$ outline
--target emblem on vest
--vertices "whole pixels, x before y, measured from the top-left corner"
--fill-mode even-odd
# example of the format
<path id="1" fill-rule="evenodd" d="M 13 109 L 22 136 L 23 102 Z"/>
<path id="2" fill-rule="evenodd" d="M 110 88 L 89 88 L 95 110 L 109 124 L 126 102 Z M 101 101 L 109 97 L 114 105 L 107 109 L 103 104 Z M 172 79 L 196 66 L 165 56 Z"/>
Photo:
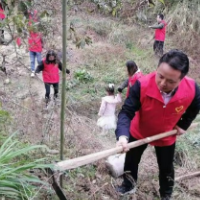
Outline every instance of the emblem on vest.
<path id="1" fill-rule="evenodd" d="M 177 107 L 176 106 L 175 111 L 178 113 L 183 110 L 184 106 L 182 105 L 182 106 Z"/>

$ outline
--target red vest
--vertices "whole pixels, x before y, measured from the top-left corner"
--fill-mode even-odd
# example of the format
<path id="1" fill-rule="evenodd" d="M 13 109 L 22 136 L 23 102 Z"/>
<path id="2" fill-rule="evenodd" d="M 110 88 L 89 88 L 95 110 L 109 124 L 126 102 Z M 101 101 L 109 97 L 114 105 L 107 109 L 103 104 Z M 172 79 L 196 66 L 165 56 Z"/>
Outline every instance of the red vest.
<path id="1" fill-rule="evenodd" d="M 46 83 L 58 83 L 59 81 L 59 71 L 58 64 L 47 64 L 45 60 L 45 59 L 43 60 L 44 68 L 42 72 L 43 77 L 43 81 Z"/>
<path id="2" fill-rule="evenodd" d="M 16 38 L 16 43 L 19 48 L 22 44 L 21 39 L 20 37 L 19 37 Z"/>
<path id="3" fill-rule="evenodd" d="M 155 32 L 155 40 L 160 41 L 165 41 L 166 27 L 167 24 L 166 23 L 163 19 L 160 23 L 164 24 L 164 27 L 161 29 L 156 29 Z"/>
<path id="4" fill-rule="evenodd" d="M 172 130 L 176 125 L 179 120 L 191 103 L 194 98 L 195 94 L 195 81 L 187 77 L 183 78 L 179 85 L 178 89 L 167 105 L 165 106 L 162 96 L 156 84 L 155 79 L 155 72 L 141 78 L 140 81 L 141 86 L 140 91 L 140 97 L 141 107 L 131 122 L 130 131 L 131 135 L 136 139 L 140 139 L 155 135 L 161 133 Z M 171 136 L 153 142 L 150 144 L 157 146 L 168 146 L 173 144 L 176 140 L 176 136 Z"/>
<path id="5" fill-rule="evenodd" d="M 29 20 L 28 25 L 32 25 L 32 22 L 38 22 L 37 10 L 34 10 L 32 15 L 30 11 L 29 12 Z"/>
<path id="6" fill-rule="evenodd" d="M 29 51 L 38 52 L 42 52 L 42 42 L 41 35 L 42 34 L 38 33 L 31 32 L 29 37 L 28 39 L 29 47 Z"/>
<path id="7" fill-rule="evenodd" d="M 135 84 L 136 80 L 137 80 L 141 77 L 143 76 L 142 72 L 137 72 L 139 73 L 136 73 L 132 76 L 129 78 L 128 82 L 128 86 L 127 90 L 126 97 L 128 97 L 130 88 L 131 87 Z"/>
<path id="8" fill-rule="evenodd" d="M 1 4 L 0 5 L 0 19 L 3 19 L 1 20 L 5 19 L 5 14 Z"/>

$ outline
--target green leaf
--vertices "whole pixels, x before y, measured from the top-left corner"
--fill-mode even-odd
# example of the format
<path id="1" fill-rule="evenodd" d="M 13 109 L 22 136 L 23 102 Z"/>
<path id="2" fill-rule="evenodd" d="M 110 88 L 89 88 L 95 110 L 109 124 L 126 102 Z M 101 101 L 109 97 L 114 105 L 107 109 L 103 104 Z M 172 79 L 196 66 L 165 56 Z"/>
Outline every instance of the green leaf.
<path id="1" fill-rule="evenodd" d="M 19 141 L 15 139 L 16 133 L 11 136 L 5 140 L 5 142 L 1 145 L 0 150 L 0 197 L 5 197 L 6 199 L 21 200 L 28 200 L 34 197 L 37 199 L 37 195 L 39 195 L 38 189 L 38 185 L 48 185 L 48 183 L 42 181 L 37 177 L 31 174 L 29 174 L 29 170 L 35 168 L 40 169 L 49 168 L 53 168 L 53 165 L 49 164 L 44 164 L 44 158 L 34 160 L 24 164 L 19 165 L 20 161 L 24 159 L 24 155 L 27 156 L 33 150 L 44 148 L 47 146 L 39 145 L 21 147 Z"/>
<path id="2" fill-rule="evenodd" d="M 159 1 L 163 4 L 165 5 L 165 4 L 164 0 L 157 0 Z"/>

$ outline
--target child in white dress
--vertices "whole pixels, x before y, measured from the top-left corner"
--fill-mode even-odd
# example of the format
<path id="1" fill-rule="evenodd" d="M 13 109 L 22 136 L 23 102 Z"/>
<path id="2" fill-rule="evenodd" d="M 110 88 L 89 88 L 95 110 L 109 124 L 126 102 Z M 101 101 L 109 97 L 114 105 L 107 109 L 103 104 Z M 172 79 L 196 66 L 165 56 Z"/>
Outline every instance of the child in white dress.
<path id="1" fill-rule="evenodd" d="M 106 132 L 104 131 L 111 129 L 115 129 L 116 127 L 116 120 L 115 111 L 116 105 L 122 101 L 121 98 L 121 93 L 118 93 L 115 97 L 114 92 L 114 84 L 109 84 L 107 88 L 106 86 L 106 90 L 108 95 L 102 98 L 102 100 L 98 115 L 101 116 L 98 120 L 97 123 L 98 126 L 102 128 L 103 132 L 104 133 Z"/>

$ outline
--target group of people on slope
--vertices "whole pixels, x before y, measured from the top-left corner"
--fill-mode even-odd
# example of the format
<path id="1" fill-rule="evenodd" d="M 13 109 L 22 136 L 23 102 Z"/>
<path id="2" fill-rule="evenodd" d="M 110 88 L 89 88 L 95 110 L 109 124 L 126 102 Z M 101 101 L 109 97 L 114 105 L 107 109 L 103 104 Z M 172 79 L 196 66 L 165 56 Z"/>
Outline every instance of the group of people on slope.
<path id="1" fill-rule="evenodd" d="M 45 96 L 45 101 L 47 106 L 50 100 L 50 89 L 51 85 L 53 86 L 54 90 L 54 100 L 58 97 L 59 83 L 59 70 L 62 71 L 62 64 L 54 50 L 49 50 L 47 53 L 45 58 L 43 60 L 42 58 L 43 42 L 41 33 L 36 31 L 34 25 L 35 22 L 36 24 L 39 20 L 38 14 L 37 10 L 31 9 L 28 12 L 28 28 L 29 32 L 28 39 L 28 47 L 30 58 L 31 77 L 33 77 L 38 73 L 42 71 L 42 75 L 45 88 L 46 91 Z M 18 46 L 21 46 L 21 40 L 19 37 L 15 39 Z M 66 73 L 69 74 L 70 70 L 66 69 Z M 36 65 L 36 59 L 38 64 L 35 68 Z M 1 11 L 1 5 L 0 7 L 0 11 Z M 0 17 L 1 17 L 1 13 L 0 12 Z"/>
<path id="2" fill-rule="evenodd" d="M 42 60 L 42 54 L 43 44 L 42 35 L 40 32 L 34 31 L 34 23 L 37 23 L 39 21 L 38 14 L 37 10 L 31 9 L 28 12 L 28 23 L 29 29 L 28 44 L 30 59 L 31 77 L 34 77 L 37 72 L 43 71 L 43 79 L 45 86 L 46 92 L 45 97 L 47 104 L 50 98 L 49 94 L 50 90 L 50 85 L 53 85 L 54 89 L 54 97 L 56 97 L 58 92 L 59 74 L 58 70 L 62 70 L 62 65 L 57 56 L 55 52 L 51 50 L 47 52 L 46 59 Z M 155 53 L 163 54 L 163 49 L 165 34 L 165 28 L 166 24 L 163 19 L 163 15 L 161 14 L 157 15 L 158 26 L 150 26 L 156 29 L 155 36 L 155 40 L 154 47 Z M 137 70 L 139 70 L 135 63 L 131 61 L 127 63 L 127 67 L 128 73 L 130 77 L 135 76 L 132 78 L 132 82 L 127 80 L 125 82 L 122 86 L 118 91 L 121 93 L 123 89 L 128 86 L 127 96 L 129 92 L 129 87 L 134 84 L 135 80 L 142 74 Z M 3 20 L 5 19 L 5 15 L 4 10 L 0 3 L 0 19 Z M 114 92 L 113 86 L 109 86 L 107 89 L 109 96 L 113 96 Z M 102 115 L 104 107 L 104 102 L 110 98 L 112 97 L 102 99 L 102 106 L 98 115 Z M 108 122 L 109 120 L 103 120 L 103 115 L 98 121 L 98 125 L 102 127 L 106 121 Z M 18 37 L 16 41 L 20 47 L 22 41 Z M 39 67 L 35 70 L 36 59 Z M 1 37 L 2 39 L 4 36 L 4 30 L 2 30 Z M 66 69 L 66 73 L 70 74 L 70 71 Z M 120 94 L 117 102 L 120 101 Z M 114 128 L 114 123 L 113 126 Z"/>
<path id="3" fill-rule="evenodd" d="M 121 93 L 125 87 L 126 88 L 128 85 L 126 97 L 127 96 L 128 97 L 130 87 L 135 83 L 137 79 L 141 77 L 144 74 L 142 74 L 134 61 L 128 61 L 126 64 L 129 79 L 125 80 L 122 85 L 117 89 L 119 93 L 115 99 L 114 96 L 114 84 L 109 84 L 109 85 L 106 89 L 108 96 L 102 98 L 102 101 L 100 109 L 98 115 L 101 116 L 97 121 L 97 125 L 101 127 L 104 133 L 109 129 L 114 129 L 116 126 L 113 120 L 115 119 L 115 110 L 116 104 L 120 103 L 121 101 Z M 155 29 L 155 33 L 154 38 L 155 40 L 153 45 L 153 49 L 156 55 L 160 57 L 162 56 L 164 51 L 163 51 L 166 32 L 166 27 L 167 23 L 164 20 L 164 15 L 162 14 L 158 14 L 157 17 L 157 24 L 155 25 L 149 26 L 149 28 Z M 105 106 L 106 101 L 109 106 Z M 111 118 L 111 112 L 112 114 L 112 121 Z M 109 117 L 110 115 L 110 121 L 109 119 L 108 115 Z"/>
<path id="4" fill-rule="evenodd" d="M 128 79 L 125 80 L 119 88 L 118 86 L 118 93 L 115 98 L 115 89 L 114 84 L 109 84 L 105 89 L 107 93 L 107 96 L 103 97 L 102 100 L 98 115 L 100 116 L 100 117 L 97 122 L 97 125 L 102 128 L 102 134 L 106 134 L 107 130 L 116 128 L 116 120 L 115 111 L 116 105 L 122 102 L 121 94 L 123 90 L 123 89 L 127 87 L 126 97 L 128 97 L 129 93 L 130 87 L 132 87 L 138 78 L 139 78 L 143 75 L 142 73 L 134 61 L 131 60 L 126 63 L 126 68 L 128 76 Z"/>
<path id="5" fill-rule="evenodd" d="M 53 50 L 49 51 L 46 56 L 46 60 L 42 61 L 41 56 L 42 49 L 43 45 L 41 33 L 34 32 L 30 32 L 28 41 L 29 45 L 30 56 L 31 66 L 31 77 L 34 77 L 39 71 L 43 71 L 43 80 L 45 84 L 46 93 L 45 96 L 46 102 L 48 103 L 50 99 L 49 92 L 50 94 L 50 86 L 53 85 L 54 89 L 54 98 L 57 97 L 59 81 L 59 69 L 62 70 L 62 65 L 58 58 L 56 54 Z M 115 108 L 117 103 L 121 102 L 121 93 L 124 88 L 128 86 L 127 93 L 127 97 L 129 93 L 129 88 L 134 84 L 136 80 L 142 76 L 142 74 L 134 61 L 128 61 L 126 64 L 127 69 L 129 78 L 118 89 L 119 95 L 118 93 L 117 98 L 114 98 L 114 85 L 110 84 L 106 89 L 108 95 L 102 99 L 102 103 L 99 112 L 100 118 L 97 123 L 98 126 L 102 127 L 103 132 L 110 128 L 116 128 L 115 121 Z M 155 34 L 154 50 L 156 54 L 161 56 L 163 54 L 163 50 L 165 37 L 165 30 L 166 24 L 164 20 L 163 21 L 164 16 L 160 13 L 157 17 L 158 26 L 149 26 L 156 29 Z M 31 10 L 29 13 L 29 24 L 31 25 L 32 22 L 37 22 L 38 19 L 37 15 L 37 11 Z M 36 58 L 39 64 L 37 69 L 35 71 L 35 62 Z M 110 101 L 110 106 L 105 106 L 107 101 L 108 104 Z M 71 73 L 67 68 L 66 73 Z M 112 112 L 112 118 L 110 116 Z M 53 60 L 48 60 L 51 58 Z M 55 69 L 56 65 L 58 67 Z M 47 66 L 48 63 L 48 68 Z"/>
<path id="6" fill-rule="evenodd" d="M 127 145 L 128 143 L 152 136 L 175 129 L 177 130 L 177 134 L 149 143 L 155 147 L 155 149 L 159 171 L 159 179 L 160 189 L 159 189 L 161 200 L 171 200 L 173 191 L 174 181 L 174 167 L 173 162 L 177 136 L 183 135 L 199 112 L 200 108 L 200 89 L 194 80 L 186 76 L 189 71 L 189 60 L 186 54 L 179 50 L 170 50 L 160 58 L 156 71 L 146 75 L 138 74 L 138 68 L 135 68 L 134 74 L 129 78 L 128 91 L 127 96 L 120 112 L 119 113 L 115 132 L 117 141 L 116 146 L 123 146 L 123 152 L 126 152 L 123 180 L 122 184 L 114 188 L 121 196 L 134 193 L 136 189 L 138 176 L 138 168 L 143 152 L 147 148 L 147 144 L 142 145 L 132 149 L 128 149 Z M 102 117 L 104 122 L 105 128 L 112 123 L 110 123 L 111 118 L 106 114 L 115 113 L 113 108 L 117 103 L 121 102 L 121 98 L 120 94 L 127 83 L 126 81 L 118 90 L 119 94 L 114 98 L 114 88 L 112 84 L 108 88 L 112 88 L 112 92 L 108 91 L 108 96 L 102 98 L 102 102 L 99 113 L 102 116 L 97 124 L 102 125 Z M 129 66 L 132 61 L 128 61 L 127 64 L 128 73 L 130 69 Z"/>
<path id="7" fill-rule="evenodd" d="M 124 167 L 123 181 L 121 185 L 114 187 L 121 196 L 134 193 L 136 189 L 138 176 L 138 169 L 142 154 L 148 145 L 145 144 L 132 149 L 128 149 L 127 144 L 134 141 L 159 134 L 173 129 L 177 129 L 177 135 L 164 138 L 150 143 L 155 149 L 159 171 L 160 196 L 161 200 L 171 200 L 173 191 L 174 181 L 174 167 L 173 162 L 177 136 L 184 134 L 200 110 L 200 89 L 193 79 L 191 79 L 186 76 L 189 70 L 189 60 L 186 54 L 179 50 L 171 50 L 163 55 L 163 51 L 166 29 L 166 22 L 163 20 L 164 16 L 160 13 L 157 17 L 158 24 L 150 27 L 155 29 L 155 39 L 153 47 L 155 54 L 161 57 L 156 71 L 146 75 L 142 74 L 134 62 L 130 61 L 126 64 L 129 77 L 118 89 L 118 95 L 114 98 L 114 85 L 110 84 L 106 89 L 108 96 L 102 98 L 102 103 L 99 111 L 100 119 L 96 123 L 104 129 L 109 128 L 116 128 L 115 132 L 117 141 L 116 146 L 123 146 L 123 152 L 126 152 Z M 117 125 L 115 123 L 114 112 L 117 103 L 121 102 L 121 92 L 128 85 L 126 99 L 118 116 Z"/>
<path id="8" fill-rule="evenodd" d="M 54 90 L 54 95 L 53 99 L 56 100 L 58 96 L 59 86 L 59 70 L 62 71 L 62 64 L 54 50 L 49 50 L 47 53 L 45 58 L 43 60 L 41 53 L 42 53 L 43 45 L 42 34 L 38 32 L 34 31 L 34 26 L 33 28 L 32 24 L 38 22 L 37 10 L 31 10 L 28 12 L 29 16 L 29 22 L 28 24 L 30 27 L 29 35 L 28 40 L 29 52 L 30 56 L 31 72 L 31 77 L 33 77 L 38 73 L 42 71 L 42 75 L 46 93 L 45 94 L 45 98 L 46 106 L 47 106 L 50 100 L 50 89 L 51 85 L 53 86 Z M 38 64 L 37 68 L 35 68 L 35 63 L 36 59 Z M 69 74 L 70 70 L 66 69 L 66 73 Z"/>
<path id="9" fill-rule="evenodd" d="M 118 89 L 118 93 L 116 97 L 114 95 L 114 84 L 109 84 L 106 88 L 107 96 L 103 97 L 99 112 L 100 118 L 97 123 L 104 130 L 111 128 L 116 129 L 117 146 L 122 146 L 124 152 L 127 152 L 125 160 L 123 182 L 120 186 L 116 186 L 116 190 L 121 196 L 135 192 L 138 176 L 138 167 L 143 153 L 147 146 L 147 144 L 128 150 L 127 145 L 130 142 L 135 141 L 174 129 L 177 129 L 177 135 L 183 135 L 199 112 L 200 108 L 200 89 L 193 79 L 187 77 L 189 69 L 189 60 L 186 54 L 179 50 L 171 50 L 163 55 L 163 48 L 165 37 L 165 32 L 166 24 L 163 19 L 163 15 L 160 14 L 157 16 L 158 26 L 149 26 L 156 29 L 154 47 L 155 53 L 161 56 L 156 71 L 143 76 L 136 64 L 132 60 L 126 63 L 127 70 L 129 77 Z M 31 69 L 33 73 L 38 73 L 42 71 L 46 91 L 45 98 L 48 102 L 50 97 L 50 86 L 53 85 L 54 89 L 54 98 L 57 98 L 58 92 L 59 74 L 59 70 L 62 70 L 62 64 L 58 59 L 56 53 L 52 50 L 48 51 L 45 59 L 41 60 L 42 42 L 41 35 L 32 31 L 29 37 L 31 65 Z M 155 148 L 156 155 L 159 169 L 159 179 L 160 189 L 159 189 L 161 200 L 171 200 L 174 183 L 174 171 L 173 160 L 177 137 L 174 135 L 151 143 Z M 121 93 L 125 87 L 128 87 L 125 101 L 120 112 L 116 124 L 115 111 L 116 104 L 122 101 L 121 97 Z M 30 13 L 30 24 L 34 18 L 35 12 Z M 35 58 L 37 58 L 38 64 L 36 71 L 35 69 Z M 67 69 L 65 73 L 71 73 Z M 3 18 L 0 14 L 1 20 Z"/>
<path id="10" fill-rule="evenodd" d="M 43 45 L 42 34 L 36 30 L 35 29 L 35 23 L 39 22 L 38 11 L 31 8 L 28 12 L 28 31 L 29 29 L 28 38 L 28 47 L 30 58 L 31 77 L 34 77 L 36 73 L 42 72 L 43 79 L 46 91 L 45 96 L 46 106 L 50 100 L 50 89 L 51 85 L 53 85 L 54 91 L 54 98 L 55 100 L 58 96 L 59 84 L 59 70 L 63 71 L 62 70 L 62 64 L 58 58 L 57 53 L 53 50 L 49 50 L 46 55 L 47 56 L 43 59 L 42 60 L 42 55 Z M 2 21 L 6 18 L 5 13 L 2 5 L 0 2 L 0 20 Z M 4 44 L 4 30 L 2 29 L 1 28 L 0 39 L 1 44 Z M 17 37 L 16 42 L 19 47 L 21 46 L 21 38 Z M 66 73 L 69 74 L 70 70 L 66 69 Z M 38 65 L 36 68 L 36 61 L 37 60 Z"/>

